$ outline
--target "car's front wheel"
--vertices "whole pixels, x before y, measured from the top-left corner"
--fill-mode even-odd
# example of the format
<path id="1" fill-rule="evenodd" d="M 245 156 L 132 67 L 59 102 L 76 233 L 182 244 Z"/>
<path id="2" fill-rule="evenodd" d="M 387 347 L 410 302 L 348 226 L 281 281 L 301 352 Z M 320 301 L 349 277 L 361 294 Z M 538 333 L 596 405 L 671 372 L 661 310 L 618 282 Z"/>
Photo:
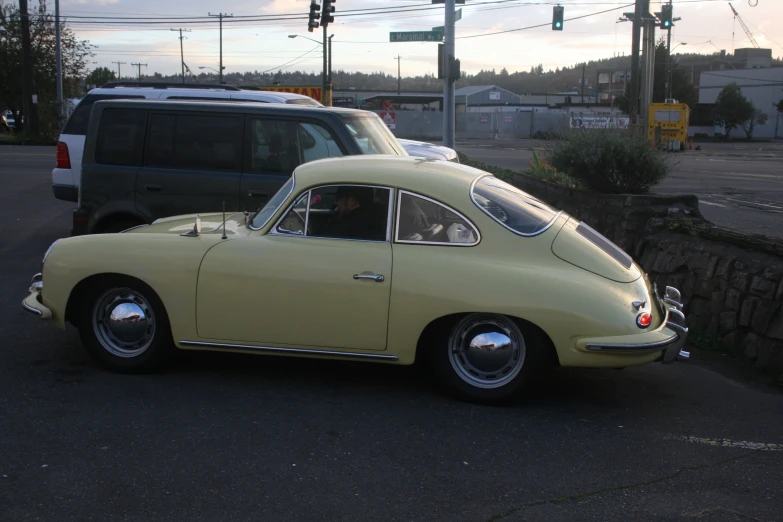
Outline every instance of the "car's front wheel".
<path id="1" fill-rule="evenodd" d="M 160 300 L 153 290 L 141 282 L 131 278 L 113 277 L 92 286 L 83 297 L 77 326 L 84 346 L 92 357 L 110 370 L 121 372 L 141 372 L 153 370 L 161 365 L 173 351 L 173 346 L 168 317 Z"/>
<path id="2" fill-rule="evenodd" d="M 526 382 L 530 380 L 542 361 L 541 353 L 542 349 L 538 333 L 512 318 L 497 314 L 474 313 L 463 317 L 442 332 L 433 362 L 436 375 L 448 391 L 465 400 L 484 403 L 499 403 L 506 402 L 516 397 Z"/>

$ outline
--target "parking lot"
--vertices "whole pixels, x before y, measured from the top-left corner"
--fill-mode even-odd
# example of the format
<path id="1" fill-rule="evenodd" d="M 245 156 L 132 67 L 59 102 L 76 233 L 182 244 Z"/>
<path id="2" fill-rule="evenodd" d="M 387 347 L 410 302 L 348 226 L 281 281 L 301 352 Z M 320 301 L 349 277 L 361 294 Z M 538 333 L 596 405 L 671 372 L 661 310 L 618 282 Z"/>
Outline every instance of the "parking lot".
<path id="1" fill-rule="evenodd" d="M 516 405 L 502 408 L 463 404 L 443 396 L 418 368 L 224 354 L 182 353 L 173 369 L 150 376 L 115 375 L 98 368 L 85 354 L 73 329 L 64 334 L 22 310 L 20 303 L 48 245 L 69 233 L 72 204 L 55 200 L 50 192 L 54 147 L 0 147 L 0 337 L 0 512 L 3 520 L 381 520 L 385 521 L 700 520 L 710 521 L 779 520 L 783 511 L 783 393 L 735 373 L 717 373 L 718 364 L 694 356 L 690 362 L 615 370 L 560 370 Z"/>
<path id="2" fill-rule="evenodd" d="M 707 219 L 718 225 L 751 233 L 783 238 L 783 166 L 783 142 L 748 143 L 739 141 L 732 143 L 707 143 L 697 144 L 702 150 L 690 150 L 669 156 L 673 163 L 672 173 L 659 185 L 653 188 L 653 192 L 665 194 L 696 194 L 699 198 L 701 211 Z M 518 170 L 525 170 L 529 165 L 534 150 L 540 152 L 548 146 L 547 142 L 538 140 L 460 140 L 456 145 L 457 150 L 473 159 L 492 165 Z"/>

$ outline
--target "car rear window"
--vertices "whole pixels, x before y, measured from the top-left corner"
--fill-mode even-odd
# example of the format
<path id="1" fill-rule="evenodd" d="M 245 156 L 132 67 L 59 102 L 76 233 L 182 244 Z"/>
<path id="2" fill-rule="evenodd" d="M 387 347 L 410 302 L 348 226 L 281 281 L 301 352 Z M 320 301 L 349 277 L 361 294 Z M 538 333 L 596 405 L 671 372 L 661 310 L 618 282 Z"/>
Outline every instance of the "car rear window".
<path id="1" fill-rule="evenodd" d="M 68 120 L 61 134 L 74 135 L 86 135 L 88 127 L 91 110 L 94 103 L 101 100 L 128 99 L 144 99 L 145 97 L 141 95 L 120 95 L 98 94 L 89 94 L 83 98 L 77 106 Z"/>
<path id="2" fill-rule="evenodd" d="M 553 223 L 559 212 L 541 201 L 511 185 L 491 175 L 487 175 L 476 180 L 471 190 L 471 198 L 478 207 L 493 219 L 506 228 L 519 235 L 526 236 L 534 236 L 546 230 Z"/>

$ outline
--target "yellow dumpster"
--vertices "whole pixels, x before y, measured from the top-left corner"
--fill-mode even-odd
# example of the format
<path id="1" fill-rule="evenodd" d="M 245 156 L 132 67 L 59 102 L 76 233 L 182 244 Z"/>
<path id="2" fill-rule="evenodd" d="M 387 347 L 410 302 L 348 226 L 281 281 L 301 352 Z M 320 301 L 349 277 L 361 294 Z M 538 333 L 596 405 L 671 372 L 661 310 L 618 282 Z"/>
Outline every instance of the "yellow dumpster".
<path id="1" fill-rule="evenodd" d="M 648 138 L 654 147 L 677 151 L 685 150 L 688 138 L 689 108 L 686 103 L 679 103 L 673 99 L 668 99 L 663 103 L 653 103 L 649 105 L 648 124 Z"/>

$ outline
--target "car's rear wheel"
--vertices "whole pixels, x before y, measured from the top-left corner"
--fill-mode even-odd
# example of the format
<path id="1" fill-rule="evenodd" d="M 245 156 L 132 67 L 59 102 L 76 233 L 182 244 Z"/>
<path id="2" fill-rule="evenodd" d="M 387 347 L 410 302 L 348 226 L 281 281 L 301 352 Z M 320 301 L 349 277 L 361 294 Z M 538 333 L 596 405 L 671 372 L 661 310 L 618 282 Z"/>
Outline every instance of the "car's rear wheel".
<path id="1" fill-rule="evenodd" d="M 101 364 L 111 370 L 122 372 L 142 372 L 157 369 L 174 351 L 167 314 L 157 295 L 145 284 L 131 278 L 116 277 L 104 281 L 91 287 L 82 300 L 78 323 L 78 328 L 82 342 L 90 355 Z"/>
<path id="2" fill-rule="evenodd" d="M 464 400 L 486 403 L 501 403 L 514 399 L 541 362 L 541 347 L 535 331 L 504 315 L 494 314 L 474 313 L 463 317 L 443 331 L 433 360 L 435 372 L 441 382 L 451 393 Z"/>

